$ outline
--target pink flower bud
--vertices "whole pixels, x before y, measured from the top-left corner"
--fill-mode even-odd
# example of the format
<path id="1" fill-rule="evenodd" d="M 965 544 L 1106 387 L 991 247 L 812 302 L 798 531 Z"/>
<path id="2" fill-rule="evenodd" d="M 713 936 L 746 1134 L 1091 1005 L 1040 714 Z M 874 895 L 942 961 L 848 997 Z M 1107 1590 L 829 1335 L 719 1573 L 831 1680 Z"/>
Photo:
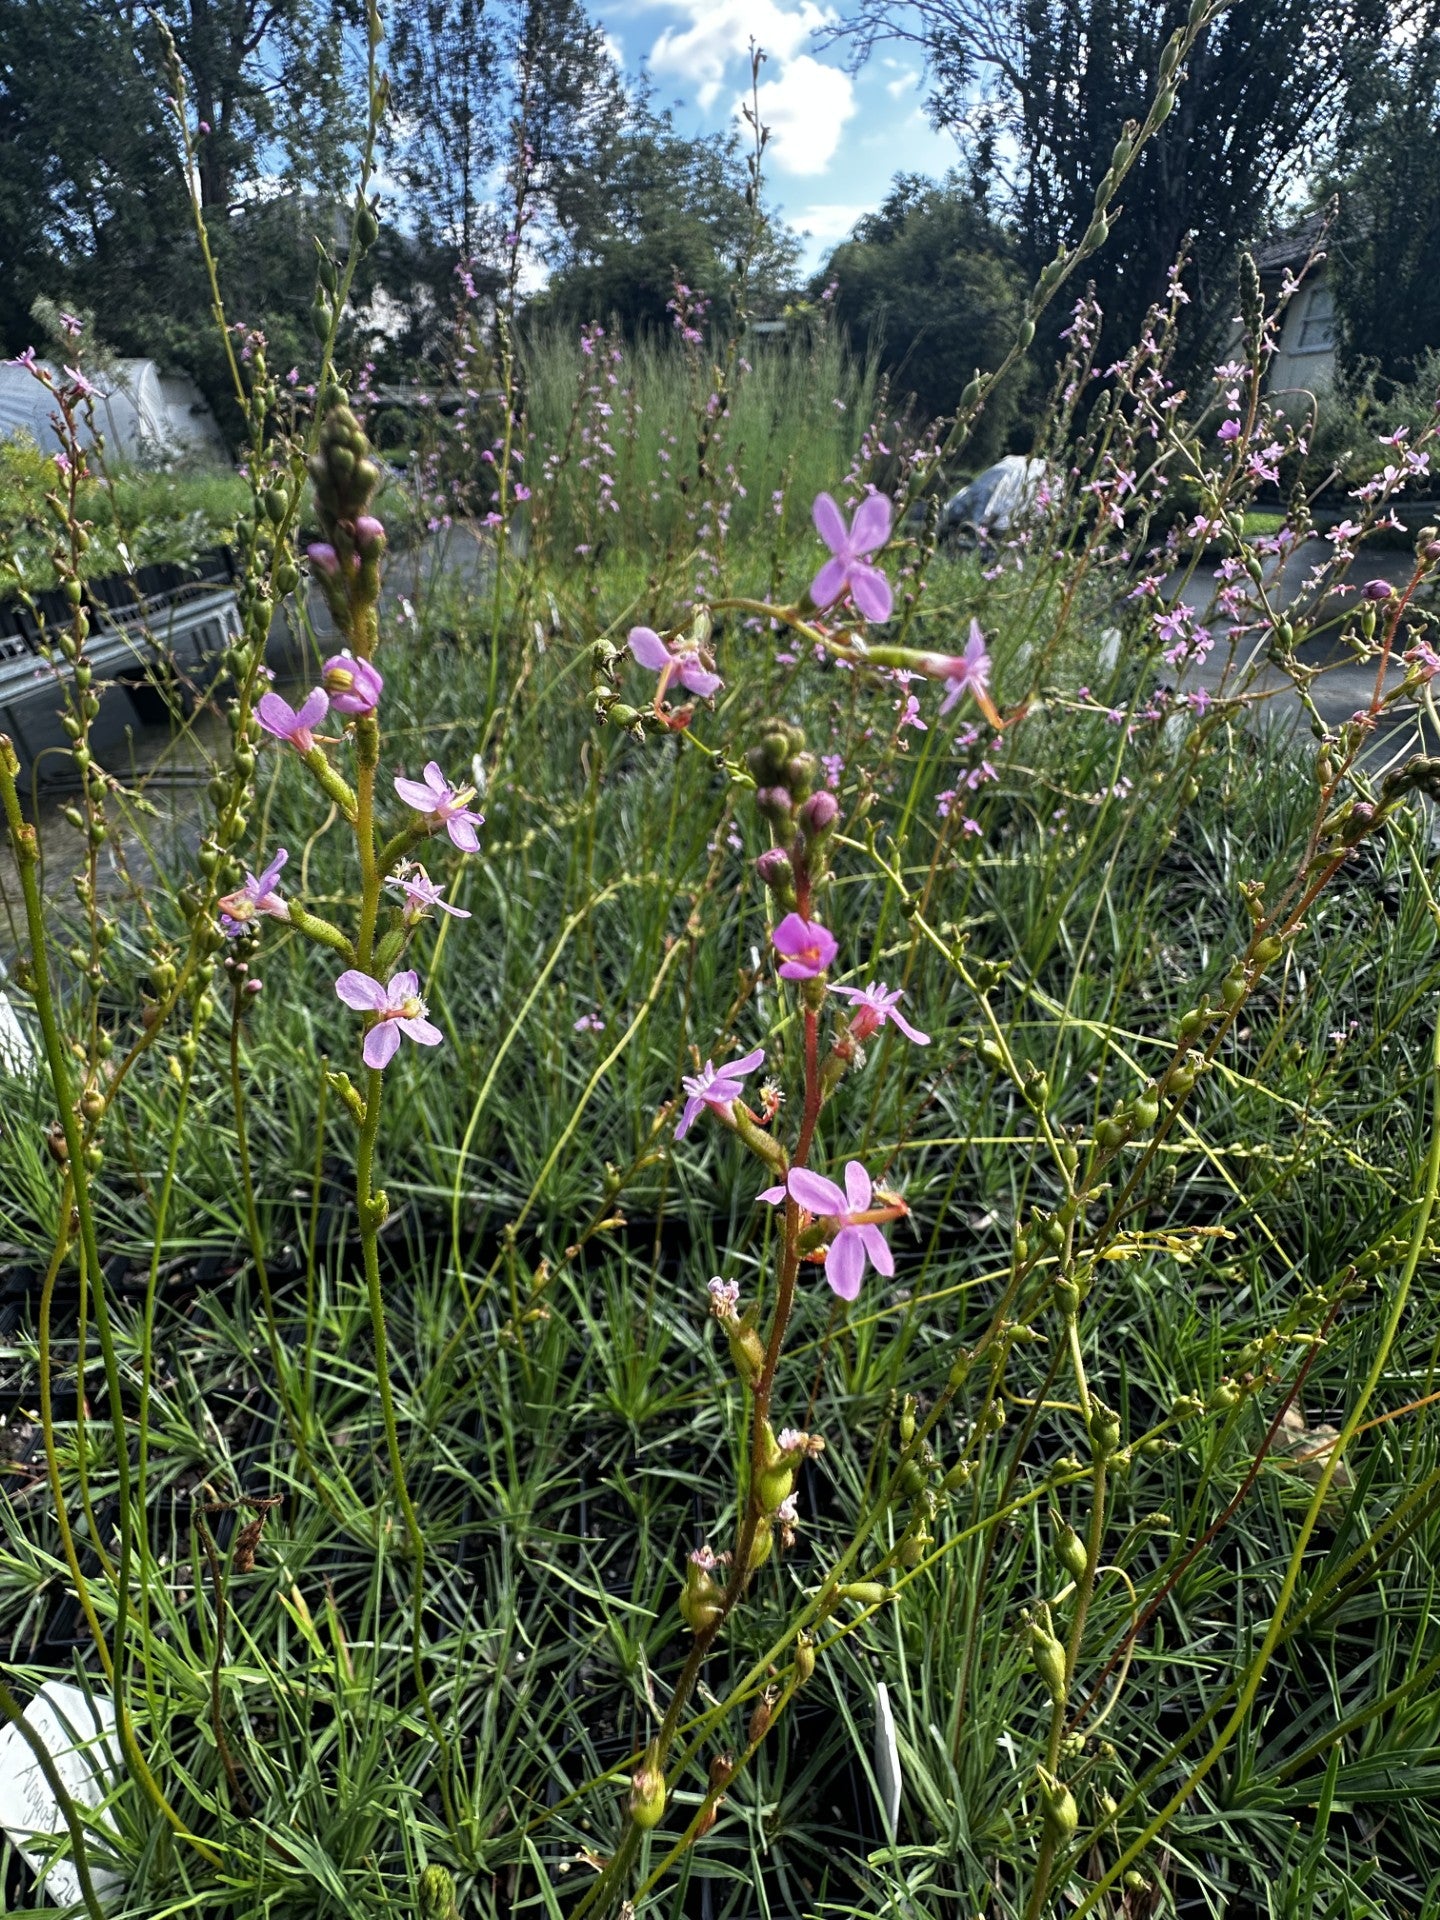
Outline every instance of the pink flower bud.
<path id="1" fill-rule="evenodd" d="M 756 870 L 765 885 L 773 891 L 782 895 L 793 889 L 793 868 L 790 858 L 782 849 L 772 848 L 761 854 L 756 861 Z"/>
<path id="2" fill-rule="evenodd" d="M 839 805 L 833 794 L 826 788 L 811 794 L 801 807 L 798 816 L 798 826 L 807 839 L 812 839 L 831 831 L 839 816 Z"/>
<path id="3" fill-rule="evenodd" d="M 1394 589 L 1389 582 L 1377 578 L 1366 582 L 1361 591 L 1363 599 L 1373 602 L 1385 601 L 1392 597 Z"/>
<path id="4" fill-rule="evenodd" d="M 307 547 L 307 557 L 313 567 L 329 577 L 337 577 L 339 573 L 339 560 L 335 549 L 330 543 L 313 543 Z"/>
<path id="5" fill-rule="evenodd" d="M 364 558 L 375 558 L 385 551 L 386 544 L 386 533 L 382 522 L 373 515 L 360 515 L 354 523 L 354 537 L 357 550 Z"/>

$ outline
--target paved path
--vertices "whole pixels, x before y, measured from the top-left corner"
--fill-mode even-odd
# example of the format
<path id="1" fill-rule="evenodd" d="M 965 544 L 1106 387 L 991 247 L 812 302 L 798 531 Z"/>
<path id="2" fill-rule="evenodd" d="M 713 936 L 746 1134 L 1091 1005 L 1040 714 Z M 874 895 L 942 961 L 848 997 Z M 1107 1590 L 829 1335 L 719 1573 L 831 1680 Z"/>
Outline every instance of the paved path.
<path id="1" fill-rule="evenodd" d="M 1370 703 L 1375 685 L 1376 665 L 1357 661 L 1340 642 L 1338 622 L 1333 630 L 1307 642 L 1299 651 L 1304 663 L 1324 669 L 1310 685 L 1313 702 L 1327 725 L 1336 726 Z M 1333 550 L 1329 542 L 1319 539 L 1305 542 L 1285 561 L 1276 598 L 1281 608 L 1293 605 L 1302 596 L 1306 579 L 1318 563 L 1329 558 Z M 1360 551 L 1346 576 L 1359 587 L 1376 578 L 1395 584 L 1409 580 L 1413 562 L 1406 551 Z M 1268 663 L 1262 666 L 1254 684 L 1259 688 L 1276 691 L 1275 711 L 1301 724 L 1305 718 L 1286 676 Z M 1223 617 L 1210 623 L 1217 644 L 1196 678 L 1211 689 L 1218 685 L 1227 655 L 1224 637 L 1229 627 Z M 1212 568 L 1198 571 L 1181 597 L 1201 616 L 1216 587 Z M 1428 738 L 1427 751 L 1440 751 L 1440 740 L 1423 716 L 1412 712 L 1387 722 L 1384 730 L 1421 727 Z M 1393 662 L 1387 673 L 1386 686 L 1394 686 L 1405 676 L 1403 663 Z M 1336 615 L 1354 608 L 1357 597 L 1351 595 L 1331 603 Z M 1433 582 L 1420 604 L 1436 606 L 1440 600 Z"/>

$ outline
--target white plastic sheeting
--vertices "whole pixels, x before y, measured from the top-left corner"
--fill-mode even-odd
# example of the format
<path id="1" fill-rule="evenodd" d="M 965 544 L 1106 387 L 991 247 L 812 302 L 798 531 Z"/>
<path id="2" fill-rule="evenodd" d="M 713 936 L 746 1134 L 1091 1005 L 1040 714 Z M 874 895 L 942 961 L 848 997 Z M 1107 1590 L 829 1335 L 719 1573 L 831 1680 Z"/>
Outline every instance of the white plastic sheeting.
<path id="1" fill-rule="evenodd" d="M 1015 519 L 1035 503 L 1048 469 L 1044 460 L 1015 455 L 1004 457 L 973 480 L 947 503 L 943 521 L 947 531 L 954 532 L 970 527 L 988 536 L 1007 533 Z"/>
<path id="2" fill-rule="evenodd" d="M 112 370 L 88 376 L 103 396 L 94 402 L 95 420 L 110 453 L 131 462 L 184 458 L 225 459 L 225 448 L 212 414 L 193 382 L 184 374 L 163 374 L 154 360 L 134 359 L 118 362 Z M 60 443 L 53 421 L 54 398 L 24 365 L 0 364 L 0 439 L 26 431 L 44 451 L 54 452 Z"/>

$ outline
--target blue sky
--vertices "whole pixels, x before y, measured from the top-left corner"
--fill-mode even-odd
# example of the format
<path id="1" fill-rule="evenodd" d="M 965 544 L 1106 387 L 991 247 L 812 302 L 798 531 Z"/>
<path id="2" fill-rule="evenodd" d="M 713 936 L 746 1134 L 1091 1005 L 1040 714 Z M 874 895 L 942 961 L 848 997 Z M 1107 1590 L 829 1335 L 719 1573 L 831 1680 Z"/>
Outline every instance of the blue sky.
<path id="1" fill-rule="evenodd" d="M 846 73 L 842 52 L 818 48 L 813 31 L 835 15 L 821 0 L 598 0 L 594 8 L 627 72 L 646 66 L 656 83 L 658 103 L 675 106 L 680 127 L 699 133 L 721 131 L 732 121 L 749 86 L 748 44 L 752 36 L 768 53 L 761 77 L 761 116 L 772 130 L 766 161 L 769 192 L 793 227 L 807 234 L 804 265 L 815 267 L 860 215 L 878 205 L 898 170 L 938 175 L 955 161 L 954 143 L 932 131 L 924 114 L 919 60 L 903 44 L 880 48 L 858 76 Z"/>

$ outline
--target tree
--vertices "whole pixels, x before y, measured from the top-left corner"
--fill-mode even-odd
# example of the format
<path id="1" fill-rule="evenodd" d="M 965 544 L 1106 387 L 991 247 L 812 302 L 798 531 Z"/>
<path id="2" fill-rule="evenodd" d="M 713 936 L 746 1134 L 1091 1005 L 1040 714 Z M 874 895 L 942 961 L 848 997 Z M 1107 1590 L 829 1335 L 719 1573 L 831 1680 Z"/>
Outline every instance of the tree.
<path id="1" fill-rule="evenodd" d="M 38 294 L 95 311 L 105 342 L 125 354 L 159 357 L 193 371 L 223 420 L 232 401 L 193 230 L 193 212 L 180 166 L 157 17 L 170 29 L 199 131 L 200 195 L 233 313 L 280 336 L 275 354 L 300 351 L 313 276 L 312 227 L 328 228 L 350 172 L 352 125 L 340 91 L 341 37 L 354 0 L 168 0 L 154 11 L 123 0 L 0 0 L 0 260 L 0 334 L 9 353 L 35 341 L 29 310 Z"/>
<path id="2" fill-rule="evenodd" d="M 0 347 L 9 354 L 32 342 L 31 305 L 45 295 L 98 309 L 106 321 L 150 307 L 149 285 L 174 271 L 174 249 L 191 219 L 155 90 L 147 83 L 131 23 L 121 11 L 85 0 L 0 0 L 0 261 Z"/>
<path id="3" fill-rule="evenodd" d="M 668 112 L 655 113 L 646 94 L 631 103 L 625 122 L 608 138 L 596 172 L 575 182 L 552 242 L 553 277 L 535 307 L 570 322 L 617 319 L 629 333 L 667 326 L 676 279 L 716 296 L 730 287 L 741 259 L 750 258 L 752 305 L 775 307 L 792 283 L 798 255 L 796 238 L 762 206 L 757 215 L 751 203 L 747 170 L 738 132 L 723 139 L 690 139 L 678 133 Z"/>
<path id="4" fill-rule="evenodd" d="M 1343 365 L 1353 374 L 1374 368 L 1385 381 L 1404 382 L 1414 377 L 1427 350 L 1440 347 L 1440 5 L 1432 4 L 1421 34 L 1392 48 L 1390 59 L 1377 63 L 1356 86 L 1326 187 L 1339 192 L 1340 216 L 1331 256 Z"/>
<path id="5" fill-rule="evenodd" d="M 507 129 L 495 109 L 501 90 L 502 51 L 483 0 L 403 0 L 396 10 L 390 53 L 397 108 L 386 127 L 386 148 L 423 234 L 469 263 L 482 251 L 481 214 Z"/>
<path id="6" fill-rule="evenodd" d="M 881 209 L 863 219 L 829 258 L 822 279 L 836 281 L 835 311 L 859 346 L 870 345 L 898 393 L 913 393 L 920 411 L 931 418 L 954 410 L 961 391 L 977 367 L 993 367 L 1005 354 L 1023 317 L 1025 294 L 1014 237 L 989 216 L 982 203 L 953 176 L 942 185 L 917 175 L 898 174 Z M 1024 378 L 1011 377 L 990 400 L 966 456 L 985 465 L 1007 450 L 1025 388 Z"/>
<path id="7" fill-rule="evenodd" d="M 356 132 L 354 100 L 347 91 L 343 57 L 343 28 L 364 25 L 361 0 L 143 0 L 123 0 L 119 9 L 134 36 L 152 16 L 166 28 L 185 78 L 193 117 L 206 129 L 197 147 L 201 206 L 227 217 L 241 198 L 252 196 L 262 177 L 269 186 L 343 197 L 351 171 L 350 144 Z M 151 72 L 161 72 L 155 37 L 146 35 L 145 52 Z"/>
<path id="8" fill-rule="evenodd" d="M 1116 345 L 1136 338 L 1146 309 L 1164 294 L 1168 270 L 1188 233 L 1193 235 L 1188 345 L 1196 355 L 1205 351 L 1232 316 L 1237 253 L 1263 230 L 1280 193 L 1299 178 L 1332 127 L 1355 77 L 1377 58 L 1394 18 L 1415 0 L 1259 0 L 1229 8 L 1200 35 L 1169 122 L 1148 145 L 1121 192 L 1124 215 L 1090 266 Z M 863 0 L 834 33 L 850 39 L 858 62 L 884 39 L 905 39 L 921 49 L 932 83 L 931 118 L 957 136 L 976 184 L 1014 222 L 1026 270 L 1034 273 L 1062 242 L 1073 243 L 1090 223 L 1093 191 L 1127 118 L 1142 117 L 1154 92 L 1161 48 L 1187 14 L 1186 0 Z"/>
<path id="9" fill-rule="evenodd" d="M 575 221 L 575 204 L 589 201 L 606 150 L 627 115 L 625 91 L 601 28 L 590 20 L 579 0 L 398 0 L 392 45 L 395 112 L 386 128 L 387 156 L 406 190 L 407 208 L 425 238 L 454 263 L 503 271 L 516 197 L 525 203 L 525 242 L 544 258 Z"/>

